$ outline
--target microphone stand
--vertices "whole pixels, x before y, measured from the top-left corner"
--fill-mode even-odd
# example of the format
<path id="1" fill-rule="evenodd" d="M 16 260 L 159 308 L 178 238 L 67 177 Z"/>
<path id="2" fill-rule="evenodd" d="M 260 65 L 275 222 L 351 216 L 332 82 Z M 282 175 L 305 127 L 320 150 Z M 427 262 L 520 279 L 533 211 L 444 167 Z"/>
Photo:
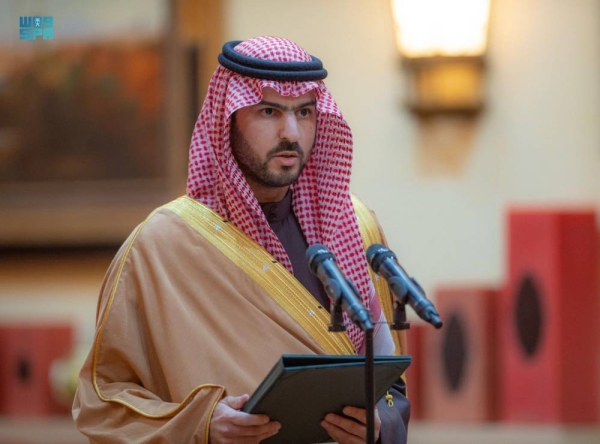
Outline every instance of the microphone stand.
<path id="1" fill-rule="evenodd" d="M 365 333 L 365 341 L 366 345 L 365 354 L 365 394 L 367 425 L 367 444 L 375 444 L 375 409 L 374 380 L 374 357 L 373 334 L 373 328 L 366 329 L 361 327 Z M 331 323 L 327 329 L 331 332 L 342 332 L 346 330 L 343 321 L 341 298 L 335 299 L 330 311 L 331 319 Z"/>
<path id="2" fill-rule="evenodd" d="M 374 363 L 373 340 L 373 328 L 365 331 L 366 350 L 365 357 L 365 382 L 366 404 L 367 426 L 367 444 L 375 444 L 375 417 L 374 419 L 375 412 L 374 379 Z"/>
<path id="3" fill-rule="evenodd" d="M 344 332 L 346 329 L 344 325 L 343 312 L 341 301 L 341 297 L 339 297 L 334 300 L 330 310 L 331 322 L 328 328 L 329 332 Z"/>
<path id="4" fill-rule="evenodd" d="M 396 330 L 406 330 L 410 329 L 410 322 L 407 321 L 406 308 L 406 304 L 403 297 L 401 301 L 398 297 L 394 303 L 394 307 L 393 322 L 389 329 Z"/>

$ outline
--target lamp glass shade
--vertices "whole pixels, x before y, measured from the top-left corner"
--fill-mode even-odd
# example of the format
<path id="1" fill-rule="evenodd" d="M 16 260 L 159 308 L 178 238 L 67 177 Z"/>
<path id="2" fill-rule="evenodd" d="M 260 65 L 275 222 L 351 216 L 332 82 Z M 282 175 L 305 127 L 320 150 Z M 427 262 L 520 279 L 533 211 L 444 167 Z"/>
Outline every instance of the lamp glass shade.
<path id="1" fill-rule="evenodd" d="M 441 56 L 480 56 L 484 54 L 487 44 L 488 26 L 491 0 L 391 0 L 393 16 L 395 21 L 397 45 L 402 56 L 409 58 Z"/>

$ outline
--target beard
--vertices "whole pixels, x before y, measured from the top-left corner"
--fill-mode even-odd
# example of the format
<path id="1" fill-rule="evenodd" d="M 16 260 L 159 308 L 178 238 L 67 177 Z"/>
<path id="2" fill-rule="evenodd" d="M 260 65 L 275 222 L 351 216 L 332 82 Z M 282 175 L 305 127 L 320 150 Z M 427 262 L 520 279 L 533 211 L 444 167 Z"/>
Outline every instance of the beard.
<path id="1" fill-rule="evenodd" d="M 250 145 L 238 128 L 235 119 L 231 119 L 230 142 L 233 156 L 246 179 L 268 188 L 278 188 L 291 185 L 297 180 L 308 160 L 303 150 L 297 142 L 282 141 L 268 152 L 264 161 L 257 156 L 253 151 Z M 288 151 L 297 153 L 300 157 L 300 162 L 294 166 L 280 166 L 278 171 L 270 170 L 268 164 L 277 154 Z"/>

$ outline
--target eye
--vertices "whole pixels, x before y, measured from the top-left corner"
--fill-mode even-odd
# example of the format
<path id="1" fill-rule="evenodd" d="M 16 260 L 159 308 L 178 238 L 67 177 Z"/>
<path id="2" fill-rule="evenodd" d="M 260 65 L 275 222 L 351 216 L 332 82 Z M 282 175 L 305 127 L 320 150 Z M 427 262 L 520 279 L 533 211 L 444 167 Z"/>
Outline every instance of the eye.
<path id="1" fill-rule="evenodd" d="M 310 108 L 304 108 L 300 110 L 299 111 L 299 115 L 302 117 L 307 117 L 311 115 L 312 111 Z"/>
<path id="2" fill-rule="evenodd" d="M 274 108 L 264 108 L 260 111 L 265 115 L 268 116 L 272 116 L 275 112 Z"/>

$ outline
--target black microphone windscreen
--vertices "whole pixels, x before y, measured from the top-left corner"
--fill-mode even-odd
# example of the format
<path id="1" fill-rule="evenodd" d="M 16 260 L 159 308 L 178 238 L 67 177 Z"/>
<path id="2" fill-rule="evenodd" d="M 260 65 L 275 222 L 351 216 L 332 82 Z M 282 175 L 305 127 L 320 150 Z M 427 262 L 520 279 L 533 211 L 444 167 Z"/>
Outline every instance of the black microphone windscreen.
<path id="1" fill-rule="evenodd" d="M 335 262 L 335 257 L 333 255 L 324 245 L 320 244 L 314 244 L 307 249 L 305 254 L 308 264 L 310 271 L 316 275 L 318 266 L 325 260 L 329 259 L 333 259 Z"/>
<path id="2" fill-rule="evenodd" d="M 384 260 L 391 257 L 392 259 L 396 260 L 395 255 L 388 248 L 381 244 L 373 244 L 367 249 L 366 254 L 367 260 L 374 272 L 377 274 L 379 273 L 379 269 Z"/>

